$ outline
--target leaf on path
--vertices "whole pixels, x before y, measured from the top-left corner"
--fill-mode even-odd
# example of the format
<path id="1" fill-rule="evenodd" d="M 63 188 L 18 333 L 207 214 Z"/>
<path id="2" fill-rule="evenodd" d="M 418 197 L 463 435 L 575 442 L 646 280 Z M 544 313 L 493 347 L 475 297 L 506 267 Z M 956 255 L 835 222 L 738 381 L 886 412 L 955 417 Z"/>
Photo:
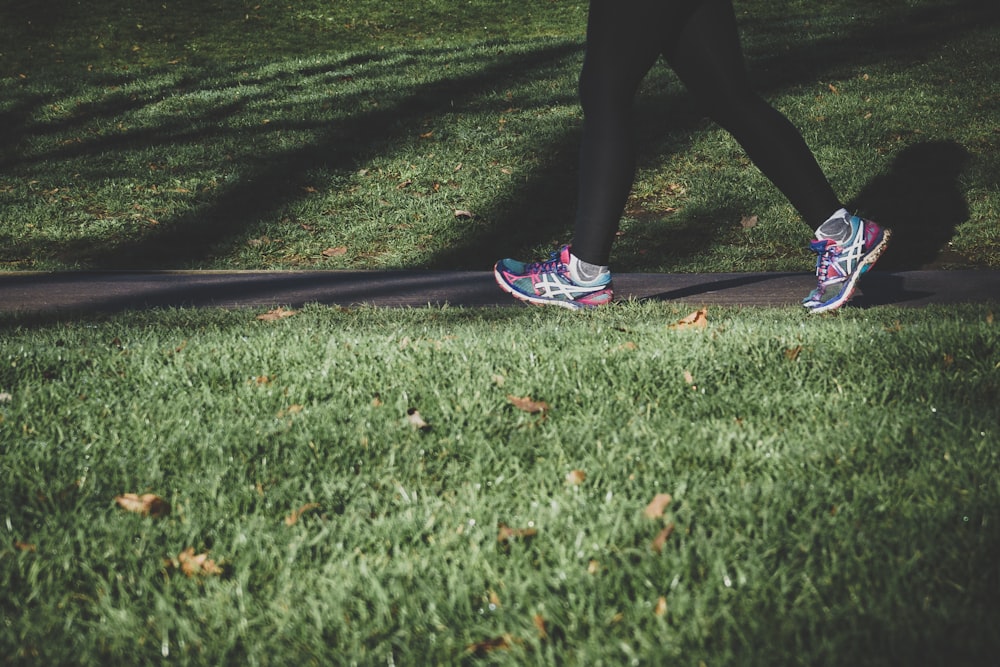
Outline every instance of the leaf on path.
<path id="1" fill-rule="evenodd" d="M 193 548 L 189 547 L 178 555 L 176 559 L 177 566 L 187 576 L 192 577 L 201 575 L 206 576 L 218 575 L 222 574 L 222 568 L 213 560 L 209 559 L 207 553 L 199 554 L 196 555 Z"/>
<path id="2" fill-rule="evenodd" d="M 707 327 L 707 309 L 702 308 L 692 313 L 673 324 L 668 328 L 673 329 L 684 329 L 691 328 L 702 329 Z"/>
<path id="3" fill-rule="evenodd" d="M 303 514 L 316 509 L 320 508 L 320 504 L 312 502 L 314 503 L 307 503 L 303 505 L 286 517 L 284 521 L 285 525 L 292 526 L 296 524 Z"/>
<path id="4" fill-rule="evenodd" d="M 407 422 L 412 426 L 422 431 L 430 430 L 431 426 L 424 420 L 416 408 L 410 408 L 407 412 Z"/>
<path id="5" fill-rule="evenodd" d="M 257 316 L 256 320 L 270 322 L 294 316 L 298 314 L 298 311 L 287 309 L 283 307 L 280 307 Z"/>
<path id="6" fill-rule="evenodd" d="M 120 507 L 127 511 L 139 514 L 143 516 L 150 516 L 154 518 L 160 518 L 169 515 L 171 511 L 170 503 L 166 501 L 154 494 L 150 493 L 139 495 L 131 493 L 127 493 L 115 497 L 115 501 Z"/>
<path id="7" fill-rule="evenodd" d="M 671 522 L 661 530 L 651 543 L 651 549 L 657 554 L 661 553 L 663 548 L 675 529 L 675 525 Z"/>
<path id="8" fill-rule="evenodd" d="M 644 511 L 645 516 L 650 519 L 654 519 L 662 517 L 667 507 L 672 500 L 671 494 L 661 493 L 656 495 L 653 499 L 647 506 Z"/>
<path id="9" fill-rule="evenodd" d="M 518 409 L 527 412 L 531 414 L 544 413 L 550 409 L 548 404 L 543 401 L 535 401 L 529 396 L 523 397 L 519 397 L 512 395 L 507 396 L 508 401 Z"/>
<path id="10" fill-rule="evenodd" d="M 586 479 L 586 472 L 582 470 L 573 470 L 566 474 L 566 483 L 570 485 L 575 486 L 582 484 Z"/>

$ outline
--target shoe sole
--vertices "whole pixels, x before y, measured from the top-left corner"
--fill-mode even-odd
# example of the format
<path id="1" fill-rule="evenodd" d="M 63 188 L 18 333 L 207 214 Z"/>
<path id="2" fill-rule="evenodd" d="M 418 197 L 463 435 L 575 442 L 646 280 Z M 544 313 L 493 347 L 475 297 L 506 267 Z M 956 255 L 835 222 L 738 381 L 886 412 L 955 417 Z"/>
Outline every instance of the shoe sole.
<path id="1" fill-rule="evenodd" d="M 863 258 L 858 268 L 851 276 L 837 298 L 830 302 L 810 309 L 811 314 L 829 312 L 839 308 L 851 300 L 854 294 L 859 279 L 874 265 L 886 248 L 891 236 L 891 231 L 883 228 L 881 241 Z"/>
<path id="2" fill-rule="evenodd" d="M 533 297 L 517 290 L 507 282 L 498 269 L 494 268 L 494 277 L 496 282 L 501 289 L 521 301 L 538 306 L 557 306 L 572 310 L 579 310 L 591 307 L 581 303 L 572 301 L 567 301 L 538 297 Z"/>

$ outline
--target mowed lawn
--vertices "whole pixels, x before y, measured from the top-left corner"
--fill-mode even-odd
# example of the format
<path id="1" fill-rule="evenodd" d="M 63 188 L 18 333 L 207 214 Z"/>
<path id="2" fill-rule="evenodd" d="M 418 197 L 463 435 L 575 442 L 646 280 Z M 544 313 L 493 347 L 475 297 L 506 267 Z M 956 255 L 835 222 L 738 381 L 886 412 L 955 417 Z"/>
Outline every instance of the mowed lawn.
<path id="1" fill-rule="evenodd" d="M 556 664 L 601 665 L 993 665 L 1000 651 L 1000 449 L 1000 346 L 995 303 L 917 309 L 887 306 L 809 317 L 798 308 L 713 308 L 698 318 L 674 305 L 624 302 L 597 312 L 573 313 L 524 308 L 174 310 L 48 317 L 0 315 L 0 663 L 17 665 Z M 203 2 L 58 2 L 0 6 L 0 267 L 4 270 L 125 269 L 487 269 L 499 256 L 542 256 L 569 237 L 581 116 L 576 99 L 586 2 Z M 1000 193 L 997 188 L 998 8 L 985 2 L 736 1 L 752 75 L 762 91 L 798 125 L 840 193 L 897 232 L 884 268 L 1000 266 Z M 704 120 L 669 72 L 660 68 L 645 83 L 635 121 L 643 139 L 640 168 L 612 260 L 617 271 L 809 271 L 808 230 L 725 134 Z"/>
<path id="2" fill-rule="evenodd" d="M 585 314 L 525 308 L 377 310 L 310 307 L 271 321 L 259 311 L 167 311 L 50 323 L 6 321 L 0 337 L 0 586 L 0 658 L 12 664 L 581 664 L 991 664 L 997 652 L 1000 529 L 1000 333 L 990 306 L 856 310 L 810 319 L 792 309 L 712 309 L 698 326 L 676 325 L 690 313 L 660 304 L 625 304 Z"/>

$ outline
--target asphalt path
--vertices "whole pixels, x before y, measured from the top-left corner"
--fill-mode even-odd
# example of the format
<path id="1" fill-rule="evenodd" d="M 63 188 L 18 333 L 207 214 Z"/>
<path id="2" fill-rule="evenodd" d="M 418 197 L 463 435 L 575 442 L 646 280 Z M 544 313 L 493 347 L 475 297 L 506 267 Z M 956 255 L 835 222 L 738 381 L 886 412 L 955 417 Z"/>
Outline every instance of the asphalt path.
<path id="1" fill-rule="evenodd" d="M 0 273 L 0 312 L 33 314 L 104 313 L 141 309 L 175 307 L 264 308 L 279 306 L 296 307 L 311 303 L 345 306 L 367 305 L 393 308 L 444 305 L 467 307 L 525 307 L 495 286 L 491 271 L 365 271 L 117 272 L 22 272 Z M 796 306 L 816 283 L 811 273 L 626 274 L 614 274 L 615 299 L 651 300 L 696 305 Z M 874 271 L 863 278 L 858 292 L 848 307 L 866 308 L 890 304 L 904 306 L 1000 301 L 1000 270 L 920 270 L 893 272 Z"/>

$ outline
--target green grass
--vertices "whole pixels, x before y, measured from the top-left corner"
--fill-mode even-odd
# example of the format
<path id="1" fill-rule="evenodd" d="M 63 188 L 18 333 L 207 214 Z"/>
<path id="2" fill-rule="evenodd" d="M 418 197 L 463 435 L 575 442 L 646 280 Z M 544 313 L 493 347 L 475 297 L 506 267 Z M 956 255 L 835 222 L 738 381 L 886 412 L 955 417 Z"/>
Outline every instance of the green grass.
<path id="1" fill-rule="evenodd" d="M 600 312 L 576 314 L 534 309 L 378 311 L 311 307 L 278 323 L 257 322 L 254 311 L 167 311 L 47 322 L 5 317 L 0 335 L 0 662 L 7 664 L 606 664 L 900 664 L 987 665 L 997 656 L 1000 520 L 1000 330 L 987 306 L 853 311 L 807 320 L 789 309 L 713 309 L 706 330 L 670 329 L 685 312 L 662 304 L 627 303 Z M 159 494 L 174 507 L 168 518 L 143 518 L 116 508 L 114 497 L 126 492 Z M 188 578 L 164 563 L 190 547 L 222 564 L 223 575 Z M 664 519 L 646 519 L 642 510 L 657 492 L 674 495 Z M 543 415 L 518 411 L 507 396 L 530 396 L 551 406 Z M 499 524 L 538 533 L 501 545 Z M 668 521 L 677 526 L 660 554 L 649 545 Z M 284 519 L 308 502 L 317 504 L 290 527 Z M 421 431 L 407 423 L 414 408 L 431 427 Z M 573 469 L 587 473 L 582 485 L 566 483 Z M 485 651 L 491 639 L 507 646 Z"/>
<path id="2" fill-rule="evenodd" d="M 95 6 L 63 0 L 55 4 L 8 2 L 0 22 L 0 269 L 155 268 L 488 268 L 498 256 L 543 255 L 570 236 L 580 115 L 576 95 L 587 3 L 553 0 L 536 3 L 352 2 L 230 3 L 183 0 L 140 4 L 106 0 Z M 1000 266 L 1000 193 L 997 188 L 998 14 L 992 3 L 969 0 L 824 4 L 747 0 L 737 4 L 750 66 L 759 89 L 798 125 L 837 189 L 854 207 L 895 228 L 897 240 L 882 264 L 890 268 Z M 781 195 L 751 166 L 730 138 L 701 117 L 668 69 L 658 67 L 645 83 L 636 115 L 645 150 L 614 258 L 618 271 L 809 270 L 808 231 Z M 745 231 L 739 221 L 755 214 L 760 224 Z"/>

